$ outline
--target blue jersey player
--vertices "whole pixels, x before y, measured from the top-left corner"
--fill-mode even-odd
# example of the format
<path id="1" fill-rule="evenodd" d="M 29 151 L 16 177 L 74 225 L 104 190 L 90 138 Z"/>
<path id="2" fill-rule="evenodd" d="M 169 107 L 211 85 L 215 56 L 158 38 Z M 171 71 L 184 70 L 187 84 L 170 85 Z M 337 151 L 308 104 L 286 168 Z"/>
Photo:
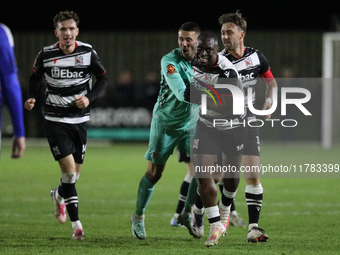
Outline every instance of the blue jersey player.
<path id="1" fill-rule="evenodd" d="M 5 24 L 0 23 L 0 93 L 0 108 L 5 103 L 7 104 L 11 117 L 14 130 L 14 137 L 12 147 L 12 158 L 19 158 L 23 155 L 25 148 L 25 132 L 23 114 L 23 108 L 21 87 L 20 86 L 17 75 L 17 69 L 14 52 L 14 43 L 12 34 L 9 28 Z M 1 138 L 1 111 L 0 113 L 0 140 Z M 1 139 L 0 144 L 1 146 Z"/>

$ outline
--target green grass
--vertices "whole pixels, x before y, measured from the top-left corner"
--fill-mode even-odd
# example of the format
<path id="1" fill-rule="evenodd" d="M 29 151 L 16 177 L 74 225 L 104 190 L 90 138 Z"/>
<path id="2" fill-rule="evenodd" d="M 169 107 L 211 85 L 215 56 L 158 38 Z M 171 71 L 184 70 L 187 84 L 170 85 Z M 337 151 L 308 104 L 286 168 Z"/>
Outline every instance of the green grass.
<path id="1" fill-rule="evenodd" d="M 108 144 L 102 145 L 89 141 L 86 157 L 77 187 L 79 199 L 79 211 L 86 237 L 85 241 L 71 240 L 72 231 L 69 219 L 65 224 L 58 223 L 54 216 L 54 207 L 48 192 L 58 185 L 60 175 L 57 163 L 53 159 L 46 142 L 40 147 L 30 141 L 24 156 L 19 160 L 10 159 L 10 147 L 6 143 L 2 145 L 2 153 L 0 163 L 0 254 L 178 254 L 293 254 L 339 254 L 340 248 L 339 236 L 340 218 L 339 178 L 263 178 L 264 198 L 260 221 L 260 227 L 264 228 L 269 236 L 268 242 L 253 244 L 246 242 L 246 229 L 230 227 L 226 237 L 221 238 L 219 245 L 209 248 L 203 246 L 209 231 L 207 220 L 205 225 L 206 229 L 203 239 L 193 239 L 184 228 L 172 228 L 169 223 L 176 207 L 180 185 L 186 172 L 184 164 L 179 164 L 173 155 L 170 159 L 162 178 L 157 185 L 146 212 L 146 227 L 148 238 L 143 241 L 132 239 L 130 218 L 135 208 L 137 188 L 140 180 L 146 169 L 147 162 L 143 157 L 147 147 L 147 143 L 135 144 Z M 340 146 L 327 152 L 314 145 L 273 145 L 264 143 L 261 148 L 262 153 L 261 160 L 263 164 L 272 164 L 339 163 Z M 242 218 L 247 219 L 247 210 L 244 195 L 245 182 L 242 178 L 236 198 L 236 207 Z"/>

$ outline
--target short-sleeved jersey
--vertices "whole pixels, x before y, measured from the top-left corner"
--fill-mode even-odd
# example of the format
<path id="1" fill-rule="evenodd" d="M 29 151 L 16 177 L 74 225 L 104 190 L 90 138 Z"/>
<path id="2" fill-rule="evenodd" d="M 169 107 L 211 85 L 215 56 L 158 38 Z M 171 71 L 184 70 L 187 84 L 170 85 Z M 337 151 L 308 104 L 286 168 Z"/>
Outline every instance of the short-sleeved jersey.
<path id="1" fill-rule="evenodd" d="M 47 84 L 45 106 L 44 111 L 45 119 L 52 121 L 74 124 L 85 122 L 90 120 L 90 108 L 80 109 L 75 105 L 75 97 L 81 96 L 85 96 L 91 89 L 92 82 L 91 73 L 97 76 L 106 72 L 97 54 L 90 44 L 76 41 L 76 46 L 74 51 L 70 54 L 65 54 L 59 47 L 59 42 L 43 48 L 38 54 L 34 63 L 33 70 L 36 75 L 43 75 Z"/>
<path id="2" fill-rule="evenodd" d="M 219 54 L 224 56 L 234 65 L 238 72 L 241 79 L 242 83 L 245 93 L 245 103 L 247 106 L 248 98 L 247 100 L 248 95 L 247 91 L 248 87 L 252 87 L 252 100 L 254 107 L 256 102 L 255 86 L 257 82 L 257 78 L 268 71 L 270 68 L 267 60 L 263 54 L 259 51 L 253 48 L 249 47 L 245 47 L 243 56 L 239 59 L 234 57 L 227 51 L 225 49 L 221 52 Z M 254 115 L 248 110 L 248 116 Z"/>
<path id="3" fill-rule="evenodd" d="M 218 96 L 213 92 L 216 92 L 219 96 L 223 96 L 230 95 L 230 91 L 227 89 L 214 88 L 218 84 L 225 84 L 226 82 L 231 85 L 235 85 L 244 93 L 240 78 L 236 69 L 228 59 L 221 55 L 217 55 L 217 60 L 215 64 L 211 70 L 207 71 L 202 71 L 199 67 L 198 63 L 194 60 L 192 63 L 194 70 L 194 74 L 195 86 L 202 90 L 202 87 L 210 92 L 214 96 Z M 217 129 L 224 130 L 232 129 L 238 127 L 240 122 L 242 124 L 246 114 L 246 110 L 243 115 L 236 115 L 228 116 L 215 111 L 207 109 L 207 114 L 204 116 L 200 110 L 200 115 L 199 120 L 209 127 L 213 127 L 213 119 L 223 119 L 229 121 L 224 126 L 220 125 L 216 126 Z"/>
<path id="4" fill-rule="evenodd" d="M 190 119 L 190 103 L 184 101 L 184 92 L 186 88 L 190 84 L 190 80 L 193 76 L 193 70 L 190 62 L 187 62 L 183 57 L 181 50 L 178 47 L 163 57 L 161 61 L 161 79 L 159 95 L 153 111 L 153 117 L 157 119 L 166 125 L 173 126 L 184 126 Z"/>
<path id="5" fill-rule="evenodd" d="M 21 87 L 17 75 L 17 67 L 14 52 L 14 42 L 12 34 L 9 28 L 5 25 L 0 23 L 0 109 L 2 106 L 3 101 L 2 97 L 4 97 L 4 100 L 8 106 L 11 116 L 12 122 L 14 129 L 14 135 L 17 137 L 21 137 L 25 135 L 24 123 L 23 118 L 23 111 L 22 98 Z M 1 127 L 1 108 L 0 110 L 0 129 Z"/>

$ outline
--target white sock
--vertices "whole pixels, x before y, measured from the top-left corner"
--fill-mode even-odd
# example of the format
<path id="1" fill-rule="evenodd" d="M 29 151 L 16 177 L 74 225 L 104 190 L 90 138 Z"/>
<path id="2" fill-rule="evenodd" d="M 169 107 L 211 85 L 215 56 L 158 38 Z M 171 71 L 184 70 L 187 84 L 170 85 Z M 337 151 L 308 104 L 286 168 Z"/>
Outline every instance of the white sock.
<path id="1" fill-rule="evenodd" d="M 237 191 L 237 190 L 233 192 L 228 191 L 224 188 L 226 187 L 223 187 L 223 192 L 224 196 L 228 197 L 226 198 L 234 199 L 236 195 Z"/>
<path id="2" fill-rule="evenodd" d="M 77 182 L 76 181 L 76 172 L 71 172 L 73 173 L 62 173 L 62 183 L 69 183 L 69 184 Z"/>
<path id="3" fill-rule="evenodd" d="M 81 222 L 78 220 L 79 221 L 71 222 L 72 224 L 72 229 L 76 230 L 79 229 L 83 229 L 82 226 Z"/>
<path id="4" fill-rule="evenodd" d="M 212 207 L 205 208 L 205 210 L 208 220 L 211 219 L 215 218 L 220 217 L 219 209 L 217 205 L 216 206 L 212 206 Z M 218 222 L 220 223 L 220 219 Z"/>
<path id="5" fill-rule="evenodd" d="M 248 231 L 254 227 L 258 227 L 258 224 L 256 223 L 251 223 L 253 224 L 249 224 Z"/>
<path id="6" fill-rule="evenodd" d="M 202 215 L 204 214 L 204 207 L 200 209 L 199 207 L 198 209 L 194 203 L 193 210 L 193 211 L 195 214 Z"/>
<path id="7" fill-rule="evenodd" d="M 191 183 L 191 182 L 193 178 L 193 176 L 188 174 L 187 173 L 184 179 L 185 182 Z"/>
<path id="8" fill-rule="evenodd" d="M 263 192 L 263 188 L 261 184 L 262 183 L 255 185 L 246 185 L 245 192 L 248 193 L 258 195 L 258 194 L 262 194 Z"/>

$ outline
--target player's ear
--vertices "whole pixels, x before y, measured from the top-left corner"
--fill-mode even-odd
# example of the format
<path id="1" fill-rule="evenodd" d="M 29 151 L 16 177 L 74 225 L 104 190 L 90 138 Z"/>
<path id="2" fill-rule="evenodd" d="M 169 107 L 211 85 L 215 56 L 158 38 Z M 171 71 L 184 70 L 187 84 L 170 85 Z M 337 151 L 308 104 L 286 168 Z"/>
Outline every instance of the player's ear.
<path id="1" fill-rule="evenodd" d="M 240 34 L 241 34 L 241 38 L 239 39 L 244 39 L 245 35 L 245 31 L 242 30 Z"/>
<path id="2" fill-rule="evenodd" d="M 58 37 L 58 33 L 56 29 L 54 31 L 56 37 Z"/>

